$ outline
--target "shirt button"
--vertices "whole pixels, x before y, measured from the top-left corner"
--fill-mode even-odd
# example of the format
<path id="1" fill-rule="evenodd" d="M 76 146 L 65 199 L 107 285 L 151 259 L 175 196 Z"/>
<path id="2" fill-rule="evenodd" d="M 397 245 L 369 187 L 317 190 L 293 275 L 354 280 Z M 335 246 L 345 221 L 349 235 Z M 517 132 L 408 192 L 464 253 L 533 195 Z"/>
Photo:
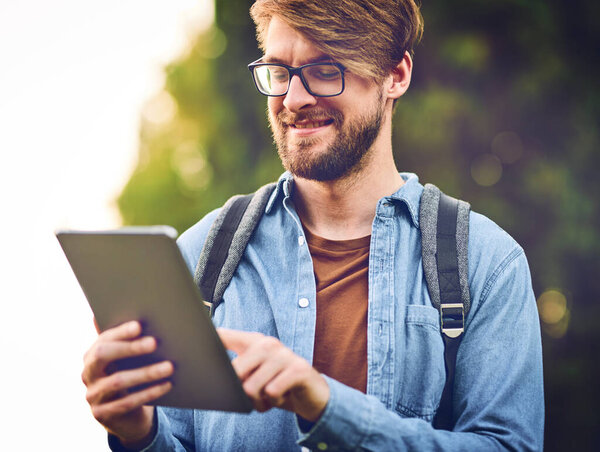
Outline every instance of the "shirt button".
<path id="1" fill-rule="evenodd" d="M 303 246 L 305 242 L 305 240 L 304 236 L 299 236 L 298 238 L 298 242 L 299 246 Z"/>
<path id="2" fill-rule="evenodd" d="M 328 446 L 326 443 L 322 442 L 321 442 L 317 444 L 318 449 L 323 451 L 327 450 Z"/>
<path id="3" fill-rule="evenodd" d="M 309 300 L 306 298 L 301 298 L 299 301 L 299 305 L 301 308 L 305 308 L 309 306 Z"/>

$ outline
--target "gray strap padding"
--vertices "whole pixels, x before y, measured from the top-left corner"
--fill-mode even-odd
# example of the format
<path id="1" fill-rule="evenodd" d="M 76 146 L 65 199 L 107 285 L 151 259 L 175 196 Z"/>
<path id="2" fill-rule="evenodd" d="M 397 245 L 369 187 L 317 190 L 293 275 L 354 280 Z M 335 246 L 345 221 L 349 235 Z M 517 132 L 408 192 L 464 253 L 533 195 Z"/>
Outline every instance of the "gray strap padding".
<path id="1" fill-rule="evenodd" d="M 426 184 L 421 198 L 419 221 L 421 231 L 423 268 L 432 303 L 439 311 L 440 308 L 440 293 L 438 277 L 436 256 L 437 248 L 437 222 L 440 191 L 435 185 Z M 468 245 L 470 204 L 459 199 L 456 235 L 459 280 L 461 291 L 461 300 L 464 305 L 465 316 L 470 308 L 470 295 L 468 281 Z"/>
<path id="2" fill-rule="evenodd" d="M 217 303 L 221 300 L 226 289 L 230 282 L 253 232 L 264 212 L 268 201 L 277 183 L 272 183 L 264 186 L 257 190 L 247 208 L 234 235 L 227 257 L 218 277 L 214 293 L 213 299 L 208 301 Z M 210 229 L 198 261 L 194 276 L 194 281 L 198 284 L 204 273 L 210 252 L 215 242 L 219 230 L 228 211 L 235 199 L 242 195 L 236 195 L 228 200 L 224 205 L 212 225 Z"/>

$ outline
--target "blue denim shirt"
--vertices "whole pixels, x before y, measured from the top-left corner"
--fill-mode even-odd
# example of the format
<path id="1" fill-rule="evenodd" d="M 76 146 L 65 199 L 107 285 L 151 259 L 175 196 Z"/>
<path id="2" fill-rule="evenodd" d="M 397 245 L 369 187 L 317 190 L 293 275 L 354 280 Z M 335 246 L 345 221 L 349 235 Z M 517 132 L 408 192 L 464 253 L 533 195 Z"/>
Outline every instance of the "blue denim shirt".
<path id="1" fill-rule="evenodd" d="M 301 429 L 294 414 L 276 408 L 264 413 L 238 414 L 159 407 L 157 435 L 147 450 L 288 451 L 301 449 L 397 451 L 402 450 L 543 450 L 544 408 L 541 343 L 538 315 L 527 262 L 522 248 L 492 221 L 476 213 L 470 213 L 469 252 L 469 280 L 472 305 L 466 321 L 466 331 L 457 355 L 454 399 L 455 431 L 433 430 L 432 423 L 446 379 L 439 313 L 432 305 L 422 270 L 419 206 L 423 188 L 414 174 L 402 173 L 405 183 L 395 194 L 379 200 L 372 228 L 368 282 L 368 372 L 367 395 L 326 377 L 332 394 L 321 419 L 306 432 Z M 311 257 L 291 197 L 293 178 L 287 173 L 282 176 L 240 264 L 214 316 L 215 325 L 273 335 L 296 353 L 312 363 L 316 314 L 316 290 Z M 212 212 L 181 236 L 178 242 L 192 273 L 208 232 L 218 212 Z"/>

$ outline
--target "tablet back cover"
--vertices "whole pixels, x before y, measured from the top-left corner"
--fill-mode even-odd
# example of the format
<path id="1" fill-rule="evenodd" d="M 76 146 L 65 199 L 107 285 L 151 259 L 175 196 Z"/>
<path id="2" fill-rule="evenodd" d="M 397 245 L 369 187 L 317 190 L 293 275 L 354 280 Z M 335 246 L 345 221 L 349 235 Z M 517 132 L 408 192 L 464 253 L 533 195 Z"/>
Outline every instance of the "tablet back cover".
<path id="1" fill-rule="evenodd" d="M 169 359 L 174 363 L 175 371 L 170 379 L 173 384 L 172 390 L 155 401 L 155 405 L 239 412 L 250 412 L 253 406 L 245 393 L 202 301 L 201 295 L 174 240 L 176 232 L 170 227 L 138 227 L 96 232 L 82 231 L 58 231 L 56 235 L 93 311 L 100 329 L 104 330 L 131 320 L 139 320 L 143 326 L 143 334 L 157 337 L 158 349 L 150 355 L 119 362 L 119 368 L 129 368 Z"/>

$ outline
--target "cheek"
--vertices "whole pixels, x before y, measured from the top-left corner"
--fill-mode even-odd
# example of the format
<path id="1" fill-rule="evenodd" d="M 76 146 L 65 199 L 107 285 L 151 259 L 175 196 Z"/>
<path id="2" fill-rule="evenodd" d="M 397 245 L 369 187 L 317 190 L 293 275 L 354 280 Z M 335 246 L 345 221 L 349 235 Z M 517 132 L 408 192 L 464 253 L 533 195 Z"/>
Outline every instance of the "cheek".
<path id="1" fill-rule="evenodd" d="M 267 103 L 269 115 L 272 117 L 274 117 L 280 112 L 283 107 L 283 101 L 284 97 L 269 97 Z"/>

